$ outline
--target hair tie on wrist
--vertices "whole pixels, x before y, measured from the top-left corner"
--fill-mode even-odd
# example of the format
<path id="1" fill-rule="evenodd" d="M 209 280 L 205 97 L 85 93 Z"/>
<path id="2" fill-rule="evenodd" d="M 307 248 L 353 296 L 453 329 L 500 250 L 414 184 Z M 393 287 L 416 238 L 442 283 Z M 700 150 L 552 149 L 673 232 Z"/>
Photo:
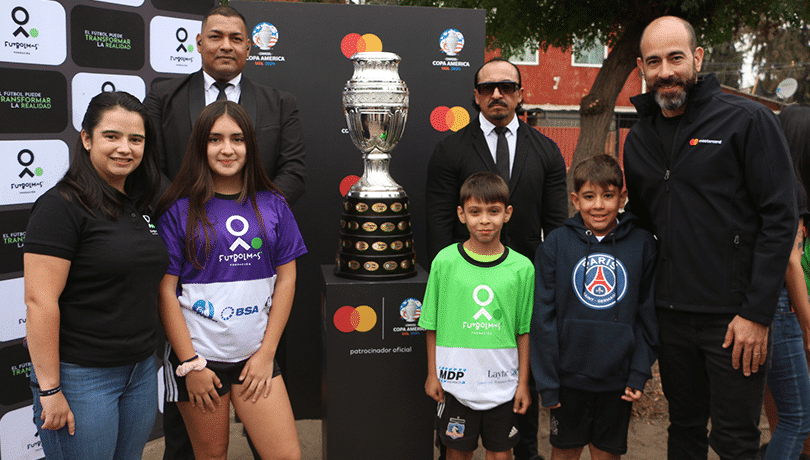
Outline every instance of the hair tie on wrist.
<path id="1" fill-rule="evenodd" d="M 189 359 L 182 362 L 181 365 L 184 364 L 191 362 L 197 359 L 199 356 L 195 354 L 192 358 Z"/>
<path id="2" fill-rule="evenodd" d="M 180 364 L 177 368 L 175 372 L 178 377 L 184 377 L 192 371 L 199 371 L 205 368 L 207 364 L 207 362 L 205 358 L 196 354 L 195 357 Z"/>
<path id="3" fill-rule="evenodd" d="M 41 397 L 45 397 L 53 395 L 61 391 L 61 385 L 49 390 L 39 390 L 39 396 Z"/>

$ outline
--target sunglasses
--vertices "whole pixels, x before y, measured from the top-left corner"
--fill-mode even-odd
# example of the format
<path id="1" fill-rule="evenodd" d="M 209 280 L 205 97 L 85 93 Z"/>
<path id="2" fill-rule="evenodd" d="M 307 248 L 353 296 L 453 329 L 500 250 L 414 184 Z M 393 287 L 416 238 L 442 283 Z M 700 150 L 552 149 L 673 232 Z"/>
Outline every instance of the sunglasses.
<path id="1" fill-rule="evenodd" d="M 501 81 L 497 82 L 486 82 L 477 84 L 476 89 L 481 96 L 491 96 L 497 88 L 501 95 L 509 95 L 518 90 L 519 88 L 519 84 L 513 81 Z"/>

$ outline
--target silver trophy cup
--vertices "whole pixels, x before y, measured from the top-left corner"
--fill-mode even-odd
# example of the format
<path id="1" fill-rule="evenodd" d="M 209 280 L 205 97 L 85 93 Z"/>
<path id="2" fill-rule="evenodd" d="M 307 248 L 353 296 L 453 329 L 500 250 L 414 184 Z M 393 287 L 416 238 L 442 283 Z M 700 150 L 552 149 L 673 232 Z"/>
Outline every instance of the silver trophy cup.
<path id="1" fill-rule="evenodd" d="M 354 74 L 346 84 L 343 93 L 343 104 L 349 132 L 355 146 L 363 153 L 364 169 L 362 177 L 351 188 L 345 197 L 339 249 L 336 260 L 336 275 L 358 279 L 394 279 L 415 275 L 415 263 L 407 193 L 391 177 L 388 169 L 392 151 L 401 138 L 407 117 L 409 98 L 408 88 L 398 75 L 399 56 L 393 53 L 381 52 L 361 52 L 352 56 Z"/>

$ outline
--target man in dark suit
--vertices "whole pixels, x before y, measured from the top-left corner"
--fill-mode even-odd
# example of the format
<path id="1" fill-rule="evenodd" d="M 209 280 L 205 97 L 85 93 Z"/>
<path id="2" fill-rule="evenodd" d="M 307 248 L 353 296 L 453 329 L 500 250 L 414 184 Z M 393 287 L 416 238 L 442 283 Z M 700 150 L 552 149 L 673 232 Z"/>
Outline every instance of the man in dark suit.
<path id="1" fill-rule="evenodd" d="M 522 102 L 523 91 L 520 73 L 516 66 L 503 59 L 495 58 L 482 66 L 475 75 L 474 106 L 481 112 L 468 126 L 441 141 L 437 146 L 430 159 L 427 172 L 426 205 L 428 254 L 431 261 L 442 248 L 453 243 L 466 240 L 469 236 L 467 229 L 457 218 L 457 209 L 461 184 L 472 174 L 483 171 L 491 171 L 501 175 L 509 185 L 510 203 L 514 209 L 510 222 L 503 227 L 502 238 L 505 244 L 532 260 L 543 236 L 562 225 L 567 216 L 566 167 L 560 151 L 555 143 L 518 118 L 515 112 Z M 521 441 L 514 450 L 516 460 L 535 460 L 540 458 L 537 447 L 538 404 L 533 379 L 530 379 L 532 387 L 532 404 L 526 414 L 518 417 Z"/>
<path id="2" fill-rule="evenodd" d="M 251 46 L 245 18 L 233 7 L 221 6 L 213 9 L 204 17 L 201 30 L 196 39 L 197 46 L 202 58 L 202 70 L 190 75 L 155 83 L 144 101 L 156 130 L 162 161 L 162 172 L 170 182 L 177 174 L 185 154 L 193 126 L 199 114 L 205 106 L 217 100 L 226 99 L 238 103 L 245 109 L 254 125 L 262 164 L 269 177 L 281 190 L 291 206 L 304 194 L 306 169 L 303 135 L 295 99 L 291 94 L 250 81 L 242 75 Z M 189 460 L 194 458 L 187 432 L 175 403 L 165 403 L 164 408 L 165 460 Z M 260 458 L 251 443 L 254 458 Z"/>
<path id="3" fill-rule="evenodd" d="M 242 75 L 251 46 L 244 17 L 232 7 L 217 7 L 209 12 L 203 21 L 201 33 L 197 37 L 197 46 L 202 58 L 202 70 L 189 75 L 154 84 L 144 101 L 155 126 L 162 158 L 162 169 L 168 180 L 173 180 L 180 168 L 194 123 L 204 107 L 219 98 L 226 98 L 241 105 L 246 110 L 254 125 L 263 165 L 268 175 L 281 190 L 291 206 L 303 195 L 306 171 L 303 135 L 295 99 L 292 94 L 252 82 Z"/>

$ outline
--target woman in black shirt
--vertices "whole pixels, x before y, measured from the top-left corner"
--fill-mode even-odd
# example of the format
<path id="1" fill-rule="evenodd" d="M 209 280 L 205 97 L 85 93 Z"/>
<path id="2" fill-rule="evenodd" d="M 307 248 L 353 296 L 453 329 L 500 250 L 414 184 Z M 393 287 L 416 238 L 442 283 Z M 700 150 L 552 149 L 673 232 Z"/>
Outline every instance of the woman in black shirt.
<path id="1" fill-rule="evenodd" d="M 34 397 L 34 417 L 47 459 L 140 459 L 157 410 L 157 373 L 153 356 L 157 343 L 157 287 L 168 265 L 168 253 L 147 212 L 159 185 L 158 159 L 153 129 L 146 110 L 136 98 L 124 92 L 104 92 L 91 99 L 67 173 L 61 181 L 37 200 L 32 210 L 26 234 L 24 263 L 27 339 L 33 367 L 31 378 Z"/>

